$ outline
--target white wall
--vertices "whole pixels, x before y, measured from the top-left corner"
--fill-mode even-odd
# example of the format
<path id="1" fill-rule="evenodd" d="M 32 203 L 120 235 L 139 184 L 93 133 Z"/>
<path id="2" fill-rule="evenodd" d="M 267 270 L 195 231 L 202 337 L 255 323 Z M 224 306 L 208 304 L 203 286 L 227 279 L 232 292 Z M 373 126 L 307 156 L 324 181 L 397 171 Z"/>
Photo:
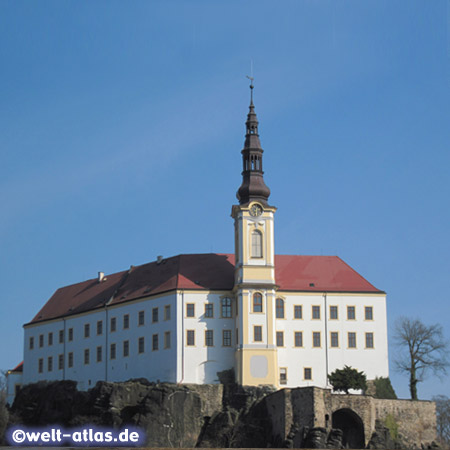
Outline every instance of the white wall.
<path id="1" fill-rule="evenodd" d="M 295 294 L 278 292 L 278 296 L 285 297 L 285 319 L 276 319 L 276 331 L 284 331 L 284 348 L 278 347 L 278 366 L 287 368 L 287 387 L 304 386 L 312 386 L 327 387 L 327 359 L 328 361 L 328 373 L 347 365 L 364 372 L 369 380 L 379 376 L 388 377 L 388 362 L 386 310 L 385 296 L 373 295 L 345 295 L 327 294 L 326 301 L 323 295 Z M 374 349 L 365 349 L 365 332 L 374 332 Z M 303 348 L 294 347 L 294 331 L 303 331 Z M 331 348 L 330 334 L 333 330 L 339 332 L 339 348 Z M 356 332 L 356 348 L 348 348 L 347 332 Z M 329 320 L 329 305 L 338 305 L 338 320 Z M 373 321 L 364 320 L 364 306 L 373 306 Z M 312 319 L 312 305 L 320 305 L 321 319 L 316 321 Z M 313 332 L 321 332 L 321 348 L 313 348 Z M 303 313 L 303 319 L 294 319 L 294 304 L 302 305 Z M 347 305 L 355 306 L 356 320 L 347 320 Z M 305 367 L 312 368 L 312 381 L 304 380 L 303 376 Z M 327 305 L 327 321 L 325 321 L 325 300 Z"/>
<path id="2" fill-rule="evenodd" d="M 68 318 L 25 327 L 24 364 L 24 384 L 41 380 L 52 380 L 69 379 L 77 381 L 79 389 L 90 389 L 98 380 L 121 381 L 139 377 L 144 377 L 154 381 L 158 380 L 172 382 L 176 382 L 176 296 L 174 293 L 97 310 L 88 314 L 66 317 Z M 170 348 L 164 348 L 164 332 L 170 332 L 171 342 Z M 171 307 L 171 320 L 164 320 L 164 308 L 167 304 Z M 116 359 L 110 360 L 110 343 L 116 343 Z M 138 353 L 138 339 L 144 337 L 145 349 L 143 353 Z M 153 334 L 158 334 L 158 350 L 152 350 L 152 338 Z M 123 341 L 129 341 L 129 356 L 123 357 Z M 110 322 L 112 317 L 116 317 L 116 332 L 110 332 Z M 158 322 L 152 322 L 152 308 L 158 308 Z M 129 314 L 129 328 L 124 330 L 123 319 L 124 314 Z M 60 354 L 64 354 L 64 368 L 59 370 L 58 359 Z M 144 311 L 144 325 L 138 326 L 139 311 Z M 90 324 L 90 337 L 84 337 L 84 324 Z M 102 335 L 97 335 L 97 321 L 103 321 Z M 89 364 L 84 363 L 84 352 L 88 348 L 90 356 Z M 102 360 L 97 363 L 97 346 L 102 348 Z M 73 368 L 68 367 L 68 353 L 73 353 Z M 64 343 L 59 343 L 59 330 L 65 330 Z M 39 374 L 38 365 L 42 357 L 44 363 L 43 372 Z M 48 357 L 53 357 L 53 367 L 51 371 L 48 370 Z M 73 328 L 73 341 L 68 341 L 69 328 Z M 48 333 L 53 333 L 53 345 L 48 344 Z M 44 347 L 38 346 L 41 333 L 44 337 Z M 34 337 L 34 349 L 29 348 L 30 337 Z"/>
<path id="3" fill-rule="evenodd" d="M 221 318 L 221 298 L 227 296 L 233 299 L 231 293 L 213 293 L 201 292 L 197 293 L 186 291 L 179 294 L 178 300 L 180 315 L 181 332 L 179 336 L 179 369 L 178 382 L 193 383 L 218 383 L 217 373 L 234 367 L 235 339 L 235 312 L 233 307 L 232 318 Z M 232 347 L 224 347 L 222 340 L 222 330 L 231 330 L 232 340 Z M 213 330 L 214 340 L 214 346 L 208 348 L 205 344 L 205 329 Z M 187 346 L 186 337 L 187 330 L 195 330 L 195 346 Z M 214 307 L 214 318 L 205 318 L 205 303 L 212 303 Z M 186 307 L 188 303 L 195 304 L 195 317 L 186 317 Z"/>

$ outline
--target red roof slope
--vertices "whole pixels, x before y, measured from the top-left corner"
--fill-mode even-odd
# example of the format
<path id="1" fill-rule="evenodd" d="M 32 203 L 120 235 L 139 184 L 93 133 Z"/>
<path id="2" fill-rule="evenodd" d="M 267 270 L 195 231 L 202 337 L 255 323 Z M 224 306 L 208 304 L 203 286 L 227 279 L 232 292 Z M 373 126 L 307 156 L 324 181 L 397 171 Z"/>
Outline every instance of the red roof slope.
<path id="1" fill-rule="evenodd" d="M 177 289 L 232 290 L 234 282 L 234 254 L 191 254 L 180 255 L 165 259 L 160 263 L 154 262 L 131 268 L 127 271 L 120 272 L 106 276 L 101 282 L 93 279 L 58 289 L 30 323 L 38 322 L 97 309 L 109 305 L 116 304 Z M 280 291 L 341 292 L 357 292 L 382 293 L 337 256 L 275 255 L 275 277 Z"/>

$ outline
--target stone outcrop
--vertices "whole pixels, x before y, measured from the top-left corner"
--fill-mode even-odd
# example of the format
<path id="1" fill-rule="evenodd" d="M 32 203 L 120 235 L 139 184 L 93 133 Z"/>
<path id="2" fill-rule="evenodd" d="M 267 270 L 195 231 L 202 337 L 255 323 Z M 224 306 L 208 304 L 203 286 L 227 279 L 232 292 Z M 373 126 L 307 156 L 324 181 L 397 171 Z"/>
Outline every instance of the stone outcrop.
<path id="1" fill-rule="evenodd" d="M 78 391 L 74 381 L 42 382 L 25 386 L 20 390 L 10 412 L 10 423 L 18 423 L 29 426 L 58 425 L 66 428 L 87 425 L 96 425 L 120 429 L 126 426 L 136 426 L 146 432 L 146 446 L 152 447 L 255 448 L 275 447 L 282 448 L 355 448 L 355 443 L 364 442 L 359 448 L 383 449 L 392 450 L 403 448 L 436 448 L 422 439 L 433 436 L 433 429 L 426 436 L 423 428 L 426 424 L 432 427 L 432 417 L 422 418 L 414 425 L 411 414 L 407 416 L 408 426 L 403 425 L 402 415 L 408 406 L 414 415 L 432 412 L 431 402 L 385 401 L 362 396 L 333 395 L 328 391 L 315 388 L 286 389 L 275 391 L 268 387 L 242 387 L 232 383 L 216 385 L 178 385 L 163 383 L 151 383 L 144 378 L 120 383 L 100 382 L 88 392 Z"/>

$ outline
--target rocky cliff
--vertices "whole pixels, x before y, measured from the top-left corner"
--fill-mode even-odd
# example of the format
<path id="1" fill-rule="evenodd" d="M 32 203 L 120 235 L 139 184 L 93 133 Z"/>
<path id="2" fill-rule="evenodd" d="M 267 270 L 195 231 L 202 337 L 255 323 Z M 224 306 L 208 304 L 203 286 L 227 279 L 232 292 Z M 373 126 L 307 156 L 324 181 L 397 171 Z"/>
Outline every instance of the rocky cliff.
<path id="1" fill-rule="evenodd" d="M 271 388 L 242 387 L 231 383 L 223 385 L 178 385 L 162 383 L 151 383 L 143 378 L 120 383 L 100 382 L 88 392 L 78 391 L 74 381 L 42 382 L 25 386 L 20 390 L 10 411 L 10 424 L 22 424 L 28 426 L 58 425 L 65 428 L 87 425 L 97 425 L 118 429 L 132 425 L 140 428 L 146 432 L 146 445 L 150 447 L 213 447 L 217 448 L 238 447 L 242 448 L 287 447 L 300 446 L 306 448 L 343 448 L 342 431 L 317 427 L 297 427 L 292 423 L 288 434 L 283 439 L 276 431 L 275 421 L 287 421 L 284 417 L 274 417 L 273 404 L 274 392 Z M 401 443 L 393 441 L 389 433 L 380 423 L 369 443 L 369 448 L 393 449 L 402 447 Z"/>

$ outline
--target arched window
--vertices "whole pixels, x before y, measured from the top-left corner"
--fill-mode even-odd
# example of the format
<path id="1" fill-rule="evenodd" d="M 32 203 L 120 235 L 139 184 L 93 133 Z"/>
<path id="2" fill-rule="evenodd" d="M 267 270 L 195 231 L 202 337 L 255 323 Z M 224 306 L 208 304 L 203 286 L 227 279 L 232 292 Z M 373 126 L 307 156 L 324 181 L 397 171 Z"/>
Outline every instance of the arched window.
<path id="1" fill-rule="evenodd" d="M 252 233 L 252 249 L 251 256 L 255 258 L 259 258 L 263 257 L 262 248 L 262 234 L 259 230 L 254 230 Z"/>
<path id="2" fill-rule="evenodd" d="M 276 301 L 276 318 L 280 319 L 284 319 L 285 315 L 284 306 L 284 300 L 280 298 L 277 298 Z"/>
<path id="3" fill-rule="evenodd" d="M 253 298 L 253 312 L 263 312 L 262 301 L 262 294 L 260 293 L 254 293 Z"/>

